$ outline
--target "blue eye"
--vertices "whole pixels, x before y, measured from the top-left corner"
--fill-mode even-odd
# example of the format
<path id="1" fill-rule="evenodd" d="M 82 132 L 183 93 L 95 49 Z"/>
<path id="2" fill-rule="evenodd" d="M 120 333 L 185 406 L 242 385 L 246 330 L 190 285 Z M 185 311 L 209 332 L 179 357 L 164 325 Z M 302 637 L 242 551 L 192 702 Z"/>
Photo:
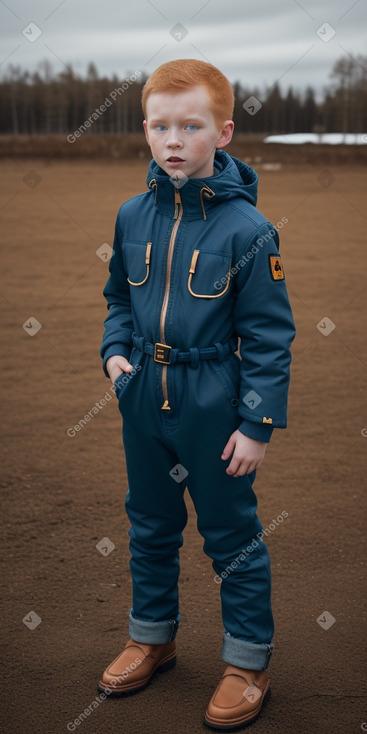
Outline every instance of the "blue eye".
<path id="1" fill-rule="evenodd" d="M 185 127 L 193 129 L 198 129 L 198 126 L 197 126 L 193 124 L 189 124 Z"/>

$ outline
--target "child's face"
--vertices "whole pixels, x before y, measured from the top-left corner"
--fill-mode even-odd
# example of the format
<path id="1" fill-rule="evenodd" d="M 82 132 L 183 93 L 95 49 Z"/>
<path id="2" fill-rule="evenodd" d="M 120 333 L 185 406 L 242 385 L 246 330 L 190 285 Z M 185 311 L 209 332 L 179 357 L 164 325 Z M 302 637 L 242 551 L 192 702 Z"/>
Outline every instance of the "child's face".
<path id="1" fill-rule="evenodd" d="M 196 178 L 213 175 L 213 161 L 216 148 L 224 147 L 231 140 L 234 124 L 231 120 L 224 121 L 222 130 L 218 130 L 212 113 L 209 108 L 210 100 L 207 90 L 203 85 L 198 85 L 177 93 L 166 92 L 152 93 L 148 98 L 146 106 L 147 119 L 143 123 L 147 141 L 151 149 L 152 155 L 159 166 L 170 176 L 176 176 L 178 170 L 186 176 Z"/>

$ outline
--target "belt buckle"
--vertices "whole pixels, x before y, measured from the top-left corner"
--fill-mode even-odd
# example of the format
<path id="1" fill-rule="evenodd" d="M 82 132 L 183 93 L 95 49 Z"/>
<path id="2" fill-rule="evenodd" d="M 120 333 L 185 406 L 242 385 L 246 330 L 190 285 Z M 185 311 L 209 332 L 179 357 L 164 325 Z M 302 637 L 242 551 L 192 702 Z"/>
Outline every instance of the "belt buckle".
<path id="1" fill-rule="evenodd" d="M 170 353 L 171 347 L 165 344 L 159 343 L 154 343 L 154 352 L 153 359 L 157 362 L 163 364 L 170 364 Z"/>

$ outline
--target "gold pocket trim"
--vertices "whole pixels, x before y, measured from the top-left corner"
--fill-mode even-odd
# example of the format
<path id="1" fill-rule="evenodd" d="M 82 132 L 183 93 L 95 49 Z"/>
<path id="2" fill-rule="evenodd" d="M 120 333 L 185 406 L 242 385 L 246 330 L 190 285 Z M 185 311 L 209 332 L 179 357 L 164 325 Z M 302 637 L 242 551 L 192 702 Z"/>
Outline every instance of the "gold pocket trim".
<path id="1" fill-rule="evenodd" d="M 229 269 L 227 275 L 227 282 L 225 287 L 223 291 L 216 295 L 209 295 L 197 294 L 192 290 L 191 285 L 192 277 L 195 272 L 196 267 L 199 254 L 200 254 L 200 250 L 194 250 L 191 262 L 189 271 L 188 284 L 188 290 L 194 297 L 199 298 L 203 298 L 210 299 L 222 297 L 228 289 L 230 281 L 231 264 L 230 262 Z"/>
<path id="2" fill-rule="evenodd" d="M 131 285 L 136 286 L 140 286 L 144 284 L 148 278 L 149 274 L 150 266 L 150 261 L 152 242 L 147 242 L 145 256 L 146 272 L 145 278 L 140 282 L 135 282 L 131 281 L 127 276 L 127 280 Z"/>

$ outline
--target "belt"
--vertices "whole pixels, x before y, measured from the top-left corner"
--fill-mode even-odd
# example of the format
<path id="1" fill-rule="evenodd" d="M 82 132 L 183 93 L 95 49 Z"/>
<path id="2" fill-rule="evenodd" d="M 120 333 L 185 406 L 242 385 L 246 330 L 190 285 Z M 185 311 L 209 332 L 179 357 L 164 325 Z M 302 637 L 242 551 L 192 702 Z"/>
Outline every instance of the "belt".
<path id="1" fill-rule="evenodd" d="M 181 351 L 178 349 L 162 343 L 153 343 L 146 341 L 145 337 L 139 336 L 134 331 L 132 334 L 132 341 L 135 348 L 152 356 L 155 361 L 162 364 L 174 364 L 178 362 L 191 362 L 193 367 L 197 367 L 200 360 L 216 359 L 220 362 L 229 357 L 231 353 L 235 352 L 238 347 L 238 341 L 237 337 L 231 337 L 226 343 L 216 342 L 213 346 L 200 348 L 193 347 L 186 351 Z"/>

